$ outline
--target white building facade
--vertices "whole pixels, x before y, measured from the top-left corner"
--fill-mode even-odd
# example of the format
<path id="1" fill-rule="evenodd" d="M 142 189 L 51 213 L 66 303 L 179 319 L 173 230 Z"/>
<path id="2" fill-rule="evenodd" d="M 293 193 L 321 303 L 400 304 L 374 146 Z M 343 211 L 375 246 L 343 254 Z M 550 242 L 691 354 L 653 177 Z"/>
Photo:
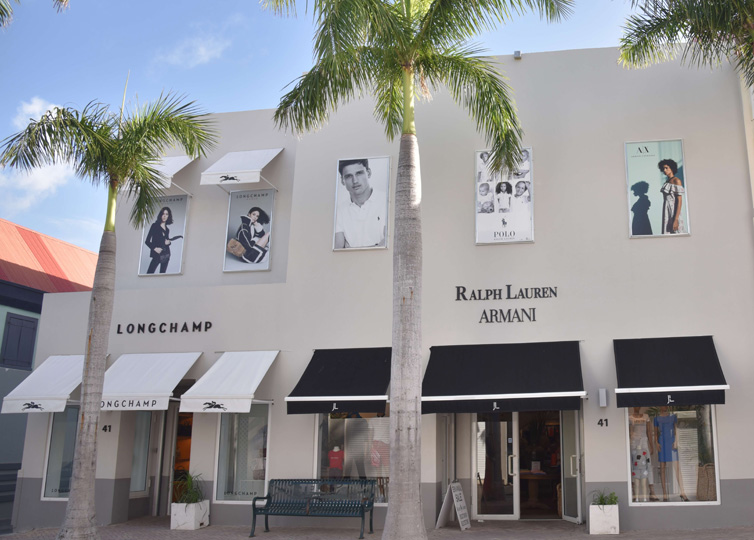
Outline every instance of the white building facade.
<path id="1" fill-rule="evenodd" d="M 730 67 L 707 72 L 666 64 L 635 72 L 619 68 L 615 48 L 500 57 L 515 94 L 528 157 L 506 178 L 485 176 L 482 139 L 465 113 L 442 91 L 416 109 L 421 156 L 424 249 L 423 328 L 426 374 L 422 443 L 422 492 L 426 524 L 435 523 L 448 482 L 459 479 L 473 519 L 567 519 L 582 523 L 594 490 L 616 491 L 624 529 L 721 527 L 753 524 L 748 496 L 754 488 L 751 423 L 754 332 L 754 253 L 751 194 L 739 79 Z M 378 479 L 376 525 L 380 527 L 389 501 L 388 365 L 391 334 L 393 206 L 398 144 L 387 141 L 367 101 L 342 107 L 325 129 L 298 139 L 274 129 L 271 110 L 214 115 L 222 140 L 212 154 L 174 171 L 164 206 L 172 207 L 171 252 L 164 274 L 146 244 L 151 227 L 139 232 L 128 226 L 128 201 L 119 203 L 116 298 L 98 450 L 97 513 L 101 524 L 166 513 L 172 480 L 184 471 L 200 474 L 211 497 L 211 524 L 250 524 L 252 496 L 263 495 L 268 479 L 361 476 Z M 14 512 L 15 530 L 60 525 L 64 513 L 78 389 L 60 394 L 61 411 L 30 411 Z M 334 249 L 336 214 L 354 202 L 338 160 L 368 158 L 368 185 L 388 198 L 387 210 L 369 209 L 367 220 L 387 221 L 383 245 Z M 72 355 L 55 362 L 73 366 L 83 352 L 88 293 L 46 296 L 35 357 L 41 381 L 49 357 Z M 229 252 L 229 241 L 256 207 L 249 229 L 257 250 L 248 262 Z M 674 187 L 681 224 L 662 220 L 669 203 L 666 184 Z M 273 520 L 273 524 L 349 526 L 348 520 Z M 668 158 L 675 164 L 672 178 L 658 165 Z M 32 383 L 20 397 L 34 398 Z M 483 236 L 497 226 L 504 234 Z M 274 149 L 281 152 L 231 154 Z"/>

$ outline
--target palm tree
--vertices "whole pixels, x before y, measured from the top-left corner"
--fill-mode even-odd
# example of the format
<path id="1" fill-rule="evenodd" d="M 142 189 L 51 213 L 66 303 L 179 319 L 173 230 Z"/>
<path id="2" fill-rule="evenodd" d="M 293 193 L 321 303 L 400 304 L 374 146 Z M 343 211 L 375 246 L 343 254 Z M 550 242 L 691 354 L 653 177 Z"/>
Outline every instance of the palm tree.
<path id="1" fill-rule="evenodd" d="M 670 60 L 680 55 L 682 61 L 701 66 L 716 66 L 726 60 L 732 61 L 748 86 L 754 85 L 754 2 L 750 0 L 632 0 L 639 11 L 628 18 L 620 45 L 620 60 L 626 67 L 645 67 L 651 64 Z"/>
<path id="2" fill-rule="evenodd" d="M 12 19 L 13 11 L 12 1 L 19 3 L 19 0 L 0 0 L 0 27 L 4 27 L 8 25 Z M 59 12 L 68 7 L 69 1 L 67 0 L 53 0 L 53 4 Z"/>
<path id="3" fill-rule="evenodd" d="M 72 483 L 64 521 L 57 539 L 97 538 L 94 489 L 96 457 L 96 438 L 114 299 L 116 238 L 115 233 L 115 215 L 117 196 L 123 194 L 135 199 L 129 220 L 135 227 L 145 224 L 159 203 L 161 174 L 154 168 L 165 148 L 173 145 L 181 147 L 192 156 L 203 154 L 215 143 L 215 135 L 206 116 L 201 114 L 193 102 L 185 103 L 182 97 L 169 94 L 161 96 L 156 102 L 128 111 L 123 104 L 118 114 L 114 114 L 103 104 L 92 102 L 80 111 L 69 108 L 54 108 L 37 120 L 32 120 L 25 129 L 0 143 L 0 164 L 28 171 L 39 166 L 56 163 L 70 163 L 79 176 L 90 180 L 93 184 L 106 186 L 108 191 L 107 211 L 91 295 L 85 350 L 85 360 L 81 392 L 81 410 L 74 457 Z"/>
<path id="4" fill-rule="evenodd" d="M 476 56 L 482 51 L 467 40 L 527 10 L 536 10 L 549 20 L 556 20 L 569 12 L 573 0 L 313 0 L 312 6 L 317 25 L 314 41 L 314 65 L 281 100 L 274 117 L 278 126 L 300 132 L 318 129 L 325 124 L 330 113 L 341 104 L 368 92 L 375 96 L 375 117 L 383 123 L 389 140 L 400 134 L 395 210 L 395 242 L 393 256 L 393 313 L 392 342 L 390 499 L 383 540 L 426 538 L 420 496 L 421 392 L 422 359 L 421 314 L 422 269 L 421 196 L 419 148 L 416 134 L 414 109 L 416 98 L 428 97 L 431 89 L 445 86 L 457 103 L 465 107 L 492 149 L 490 161 L 493 171 L 515 166 L 519 158 L 522 133 L 508 88 L 490 58 Z M 294 11 L 295 0 L 267 0 L 266 5 L 282 15 Z"/>

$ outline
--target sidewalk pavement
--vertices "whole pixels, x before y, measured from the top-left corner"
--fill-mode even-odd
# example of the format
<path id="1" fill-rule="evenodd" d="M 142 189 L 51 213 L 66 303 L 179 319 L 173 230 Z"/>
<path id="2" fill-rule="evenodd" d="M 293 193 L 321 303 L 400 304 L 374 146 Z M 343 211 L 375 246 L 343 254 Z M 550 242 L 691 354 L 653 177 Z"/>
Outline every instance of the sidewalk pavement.
<path id="1" fill-rule="evenodd" d="M 462 532 L 456 526 L 428 530 L 428 540 L 565 540 L 579 538 L 586 540 L 589 536 L 585 525 L 577 525 L 561 520 L 547 521 L 500 521 L 472 522 L 472 528 Z M 246 540 L 251 527 L 231 526 L 211 526 L 195 531 L 170 531 L 169 518 L 157 517 L 136 519 L 125 523 L 99 527 L 100 540 Z M 643 540 L 754 540 L 754 527 L 695 530 L 661 530 L 624 532 L 617 536 L 596 536 L 591 538 L 621 538 Z M 289 527 L 275 527 L 275 518 L 271 518 L 269 533 L 263 532 L 264 523 L 258 523 L 255 537 L 263 540 L 354 540 L 358 538 L 360 523 L 352 519 L 354 526 L 345 528 Z M 54 540 L 58 529 L 38 529 L 31 531 L 3 536 L 3 540 Z M 376 530 L 372 536 L 365 532 L 365 540 L 380 540 L 382 530 Z"/>

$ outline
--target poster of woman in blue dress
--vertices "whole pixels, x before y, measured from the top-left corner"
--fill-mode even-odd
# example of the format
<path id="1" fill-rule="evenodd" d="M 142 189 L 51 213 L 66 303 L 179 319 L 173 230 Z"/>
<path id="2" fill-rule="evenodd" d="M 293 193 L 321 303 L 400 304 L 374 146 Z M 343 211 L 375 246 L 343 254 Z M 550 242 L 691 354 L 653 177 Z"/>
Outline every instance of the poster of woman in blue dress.
<path id="1" fill-rule="evenodd" d="M 627 184 L 628 188 L 629 226 L 629 234 L 631 238 L 682 235 L 690 234 L 688 214 L 688 192 L 682 139 L 672 140 L 632 142 L 625 143 Z"/>

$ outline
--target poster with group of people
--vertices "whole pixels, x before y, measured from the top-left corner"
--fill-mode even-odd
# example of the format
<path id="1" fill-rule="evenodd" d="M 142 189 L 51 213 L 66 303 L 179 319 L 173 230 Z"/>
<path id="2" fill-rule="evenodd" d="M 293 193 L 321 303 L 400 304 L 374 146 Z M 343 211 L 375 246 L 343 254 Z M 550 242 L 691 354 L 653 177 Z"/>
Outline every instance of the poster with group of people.
<path id="1" fill-rule="evenodd" d="M 476 152 L 475 186 L 476 194 L 476 244 L 485 244 L 524 242 L 533 241 L 533 193 L 532 148 L 523 148 L 521 154 L 521 158 L 516 168 L 502 173 L 490 171 L 490 153 L 488 150 Z"/>
<path id="2" fill-rule="evenodd" d="M 629 213 L 629 237 L 653 237 L 671 235 L 690 235 L 688 208 L 688 199 L 682 139 L 657 141 L 629 142 L 625 144 Z"/>

